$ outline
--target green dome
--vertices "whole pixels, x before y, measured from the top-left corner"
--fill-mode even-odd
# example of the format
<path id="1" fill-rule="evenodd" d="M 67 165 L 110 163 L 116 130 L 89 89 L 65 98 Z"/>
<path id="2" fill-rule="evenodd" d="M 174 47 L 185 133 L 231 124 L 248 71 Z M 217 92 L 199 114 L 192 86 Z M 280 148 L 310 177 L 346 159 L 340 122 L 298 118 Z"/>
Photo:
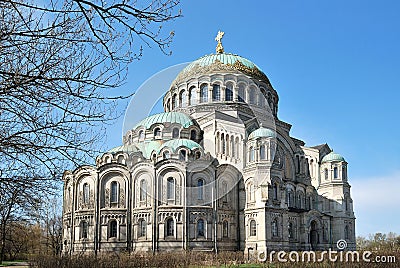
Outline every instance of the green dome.
<path id="1" fill-rule="evenodd" d="M 276 138 L 276 133 L 275 131 L 268 128 L 260 127 L 261 128 L 257 129 L 250 134 L 248 138 L 249 139 L 254 139 L 262 137 L 271 137 Z"/>
<path id="2" fill-rule="evenodd" d="M 179 112 L 164 112 L 166 113 L 161 113 L 152 115 L 140 121 L 134 128 L 135 129 L 140 126 L 144 126 L 147 130 L 148 129 L 154 124 L 159 123 L 166 123 L 164 122 L 172 123 L 176 123 L 182 125 L 182 127 L 186 128 L 194 124 L 192 119 L 189 115 Z"/>
<path id="3" fill-rule="evenodd" d="M 219 61 L 224 64 L 228 64 L 233 65 L 237 62 L 239 62 L 245 66 L 245 67 L 252 68 L 256 68 L 261 71 L 262 71 L 259 67 L 249 60 L 238 55 L 227 53 L 218 53 L 216 54 L 212 54 L 206 55 L 194 61 L 187 66 L 183 71 L 191 69 L 197 64 L 201 66 L 201 67 L 208 66 L 212 64 L 217 61 Z"/>
<path id="4" fill-rule="evenodd" d="M 163 140 L 153 140 L 148 142 L 138 143 L 137 145 L 145 158 L 150 158 L 151 154 L 153 151 L 158 152 L 160 147 L 162 146 Z"/>
<path id="5" fill-rule="evenodd" d="M 126 153 L 139 152 L 140 150 L 134 145 L 121 145 L 123 146 L 118 146 L 111 149 L 106 152 L 110 153 L 124 152 Z"/>
<path id="6" fill-rule="evenodd" d="M 245 74 L 258 79 L 261 79 L 269 83 L 269 81 L 267 77 L 261 69 L 255 64 L 251 61 L 238 55 L 229 53 L 218 53 L 206 55 L 192 62 L 183 69 L 178 75 L 172 85 L 185 81 L 192 74 L 198 74 L 207 73 L 211 71 L 239 71 Z"/>
<path id="7" fill-rule="evenodd" d="M 341 161 L 345 162 L 345 161 L 344 157 L 339 154 L 335 153 L 333 151 L 323 157 L 322 162 L 322 163 L 326 162 L 330 162 Z"/>
<path id="8" fill-rule="evenodd" d="M 185 147 L 189 149 L 190 150 L 192 150 L 197 148 L 202 149 L 202 147 L 197 143 L 191 140 L 187 139 L 174 139 L 164 143 L 159 149 L 158 152 L 159 152 L 164 148 L 168 147 L 169 148 L 174 152 L 180 147 Z"/>

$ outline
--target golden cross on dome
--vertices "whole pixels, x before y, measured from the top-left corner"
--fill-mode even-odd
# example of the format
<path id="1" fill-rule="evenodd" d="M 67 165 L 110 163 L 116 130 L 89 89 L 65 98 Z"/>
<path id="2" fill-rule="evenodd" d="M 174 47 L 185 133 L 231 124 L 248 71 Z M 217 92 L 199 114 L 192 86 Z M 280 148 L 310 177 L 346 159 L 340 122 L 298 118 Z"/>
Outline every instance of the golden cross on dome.
<path id="1" fill-rule="evenodd" d="M 224 49 L 221 42 L 222 38 L 223 38 L 224 32 L 220 31 L 218 31 L 218 33 L 215 39 L 218 43 L 216 48 L 216 52 L 219 53 L 223 53 L 224 51 Z"/>

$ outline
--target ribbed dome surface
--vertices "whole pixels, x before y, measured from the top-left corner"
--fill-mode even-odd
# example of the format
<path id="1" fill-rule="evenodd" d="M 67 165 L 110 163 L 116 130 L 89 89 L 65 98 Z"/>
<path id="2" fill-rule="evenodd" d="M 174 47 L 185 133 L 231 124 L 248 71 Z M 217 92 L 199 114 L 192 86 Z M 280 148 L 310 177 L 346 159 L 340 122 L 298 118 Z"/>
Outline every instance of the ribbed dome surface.
<path id="1" fill-rule="evenodd" d="M 245 74 L 255 78 L 260 79 L 268 83 L 270 82 L 267 77 L 261 69 L 255 64 L 251 61 L 245 58 L 235 54 L 225 53 L 219 53 L 213 54 L 206 55 L 192 62 L 183 69 L 178 75 L 172 84 L 173 85 L 178 84 L 185 81 L 193 75 L 197 76 L 208 73 L 213 73 L 217 71 L 238 71 Z"/>
<path id="2" fill-rule="evenodd" d="M 176 123 L 182 125 L 182 127 L 186 128 L 194 124 L 192 119 L 189 115 L 179 112 L 164 112 L 166 113 L 161 113 L 150 116 L 144 119 L 137 124 L 134 128 L 135 129 L 140 126 L 144 126 L 147 130 L 148 129 L 154 124 L 159 123 L 166 123 L 164 122 L 172 123 Z"/>
<path id="3" fill-rule="evenodd" d="M 333 151 L 331 152 L 325 156 L 323 157 L 322 162 L 322 163 L 327 162 L 344 161 L 345 161 L 344 157 L 339 154 L 335 153 Z"/>
<path id="4" fill-rule="evenodd" d="M 169 148 L 174 152 L 180 147 L 184 147 L 189 149 L 190 150 L 196 149 L 197 148 L 202 149 L 202 147 L 197 143 L 191 140 L 187 139 L 175 139 L 164 143 L 160 148 L 158 151 L 160 151 L 164 148 Z"/>
<path id="5" fill-rule="evenodd" d="M 262 137 L 276 137 L 276 133 L 275 131 L 268 128 L 260 127 L 261 128 L 257 129 L 250 134 L 248 138 L 249 139 L 254 139 Z"/>
<path id="6" fill-rule="evenodd" d="M 208 66 L 212 64 L 217 61 L 219 61 L 224 64 L 229 64 L 234 65 L 237 61 L 249 68 L 256 68 L 261 71 L 262 71 L 259 67 L 254 64 L 254 63 L 247 59 L 235 54 L 225 53 L 219 53 L 217 54 L 212 54 L 204 56 L 194 61 L 184 68 L 183 72 L 184 71 L 190 70 L 192 68 L 197 64 L 203 67 Z"/>

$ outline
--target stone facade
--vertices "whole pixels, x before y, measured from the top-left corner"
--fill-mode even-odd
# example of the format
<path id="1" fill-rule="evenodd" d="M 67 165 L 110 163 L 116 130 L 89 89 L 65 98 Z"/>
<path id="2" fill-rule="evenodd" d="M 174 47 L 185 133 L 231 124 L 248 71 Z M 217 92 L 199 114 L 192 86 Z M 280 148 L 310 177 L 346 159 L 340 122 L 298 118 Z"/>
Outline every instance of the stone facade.
<path id="1" fill-rule="evenodd" d="M 251 62 L 237 55 L 222 53 L 217 53 L 200 58 L 189 65 L 179 74 L 164 97 L 164 113 L 153 115 L 143 120 L 125 134 L 122 146 L 114 148 L 98 157 L 95 166 L 84 166 L 64 173 L 63 240 L 65 254 L 78 252 L 202 250 L 206 251 L 239 250 L 249 253 L 262 250 L 302 250 L 335 248 L 338 240 L 345 239 L 349 249 L 355 248 L 355 220 L 347 173 L 347 163 L 343 157 L 331 151 L 327 144 L 309 147 L 302 141 L 289 136 L 291 125 L 278 119 L 278 95 L 263 72 Z"/>

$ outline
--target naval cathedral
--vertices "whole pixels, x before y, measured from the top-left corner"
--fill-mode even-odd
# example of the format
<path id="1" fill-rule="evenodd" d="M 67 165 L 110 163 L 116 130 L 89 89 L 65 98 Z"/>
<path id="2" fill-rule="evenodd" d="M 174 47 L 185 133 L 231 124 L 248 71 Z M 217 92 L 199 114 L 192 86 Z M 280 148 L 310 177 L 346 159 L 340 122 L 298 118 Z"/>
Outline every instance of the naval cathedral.
<path id="1" fill-rule="evenodd" d="M 355 249 L 355 218 L 348 179 L 347 164 L 343 156 L 331 150 L 327 144 L 305 147 L 305 142 L 290 136 L 291 125 L 278 119 L 278 94 L 263 71 L 249 60 L 235 54 L 225 53 L 221 43 L 223 32 L 218 32 L 216 53 L 204 56 L 190 63 L 177 76 L 163 97 L 164 112 L 145 118 L 124 134 L 122 145 L 97 156 L 95 166 L 81 166 L 72 171 L 65 171 L 63 178 L 63 253 L 124 251 L 128 252 L 147 251 L 151 252 L 185 250 L 212 251 L 242 251 L 246 254 L 267 250 L 315 250 L 336 249 L 337 240 L 346 240 L 348 249 Z"/>

